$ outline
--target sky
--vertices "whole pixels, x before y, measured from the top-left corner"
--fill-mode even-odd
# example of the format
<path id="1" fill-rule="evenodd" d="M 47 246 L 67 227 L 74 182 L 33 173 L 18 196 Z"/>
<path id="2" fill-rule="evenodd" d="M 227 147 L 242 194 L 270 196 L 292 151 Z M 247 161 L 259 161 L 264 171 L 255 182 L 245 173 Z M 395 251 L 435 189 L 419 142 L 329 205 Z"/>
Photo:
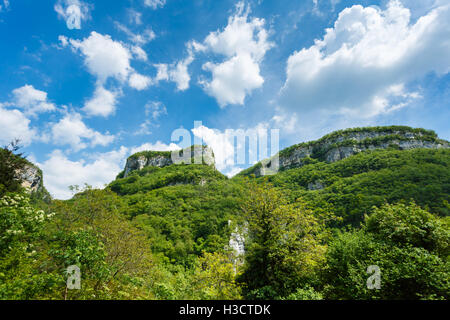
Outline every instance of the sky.
<path id="1" fill-rule="evenodd" d="M 238 1 L 226 0 L 125 0 L 121 1 L 91 0 L 0 0 L 0 145 L 6 145 L 15 138 L 20 139 L 27 157 L 43 170 L 45 186 L 55 198 L 66 199 L 72 196 L 69 186 L 88 184 L 99 188 L 112 181 L 123 168 L 129 155 L 142 150 L 175 150 L 187 143 L 175 135 L 176 129 L 184 129 L 214 149 L 217 169 L 230 177 L 254 162 L 249 155 L 245 163 L 237 163 L 233 149 L 239 145 L 227 135 L 230 131 L 257 132 L 268 135 L 274 130 L 279 130 L 279 149 L 318 138 L 331 131 L 352 127 L 387 125 L 406 125 L 434 130 L 441 138 L 450 140 L 450 0 L 384 0 L 380 1 L 310 0 L 295 1 L 259 0 Z"/>

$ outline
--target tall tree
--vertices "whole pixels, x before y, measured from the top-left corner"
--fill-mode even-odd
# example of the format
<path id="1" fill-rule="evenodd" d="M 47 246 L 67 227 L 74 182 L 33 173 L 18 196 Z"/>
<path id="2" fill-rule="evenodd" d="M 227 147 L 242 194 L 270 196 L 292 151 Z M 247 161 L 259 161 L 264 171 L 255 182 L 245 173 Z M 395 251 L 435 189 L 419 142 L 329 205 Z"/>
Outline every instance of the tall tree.
<path id="1" fill-rule="evenodd" d="M 281 192 L 267 185 L 254 185 L 250 187 L 250 195 L 243 208 L 248 224 L 248 232 L 246 248 L 244 271 L 241 279 L 246 285 L 245 295 L 249 298 L 270 298 L 285 297 L 300 287 L 307 284 L 314 276 L 318 267 L 323 260 L 326 247 L 322 242 L 324 226 L 322 222 L 315 216 L 313 211 L 308 208 L 307 204 L 300 199 L 293 203 L 288 203 L 286 199 Z"/>
<path id="2" fill-rule="evenodd" d="M 21 147 L 19 143 L 21 142 L 17 139 L 12 141 L 9 145 L 0 148 L 0 197 L 9 192 L 16 192 L 20 191 L 22 182 L 22 174 L 27 162 L 22 153 L 18 152 Z"/>

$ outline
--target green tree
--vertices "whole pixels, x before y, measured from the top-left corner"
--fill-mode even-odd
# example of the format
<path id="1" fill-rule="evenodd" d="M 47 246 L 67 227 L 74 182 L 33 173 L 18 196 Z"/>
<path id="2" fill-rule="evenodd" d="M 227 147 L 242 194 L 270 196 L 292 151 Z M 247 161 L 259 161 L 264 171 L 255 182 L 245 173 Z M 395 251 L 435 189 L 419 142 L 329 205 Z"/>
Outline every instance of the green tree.
<path id="1" fill-rule="evenodd" d="M 27 163 L 28 163 L 23 156 L 23 154 L 18 152 L 19 148 L 20 150 L 19 140 L 14 140 L 7 146 L 0 148 L 0 197 L 4 195 L 8 192 L 17 192 L 21 190 L 21 175 Z"/>
<path id="2" fill-rule="evenodd" d="M 53 219 L 53 214 L 46 214 L 44 211 L 33 208 L 30 204 L 30 199 L 28 194 L 10 193 L 0 198 L 0 299 L 25 299 L 50 298 L 58 283 L 59 279 L 57 275 L 45 272 L 42 264 L 44 260 L 42 256 L 42 240 L 44 232 L 49 220 Z"/>
<path id="3" fill-rule="evenodd" d="M 151 298 L 151 293 L 145 287 L 145 278 L 154 264 L 150 243 L 145 235 L 120 213 L 127 206 L 114 192 L 106 190 L 92 190 L 88 185 L 85 190 L 77 195 L 70 201 L 54 201 L 52 208 L 56 215 L 51 227 L 47 230 L 48 237 L 52 239 L 50 255 L 54 264 L 53 268 L 63 273 L 69 265 L 76 264 L 81 268 L 84 286 L 80 292 L 71 292 L 69 298 L 83 299 L 92 298 L 114 299 Z M 65 293 L 65 286 L 60 290 Z"/>
<path id="4" fill-rule="evenodd" d="M 244 205 L 243 210 L 248 222 L 248 231 L 244 269 L 241 279 L 246 285 L 245 295 L 250 298 L 268 298 L 285 297 L 300 287 L 304 286 L 314 279 L 318 268 L 323 260 L 326 247 L 323 241 L 324 237 L 324 224 L 317 218 L 312 210 L 300 199 L 293 203 L 288 203 L 286 199 L 281 192 L 274 189 L 269 185 L 252 185 L 250 189 L 250 195 Z"/>
<path id="5" fill-rule="evenodd" d="M 231 257 L 223 253 L 206 253 L 201 257 L 199 258 L 192 278 L 192 286 L 193 294 L 200 299 L 207 300 L 224 300 L 241 299 L 241 289 L 236 280 L 236 278 L 239 274 L 239 269 L 233 262 Z"/>
<path id="6" fill-rule="evenodd" d="M 370 216 L 365 218 L 364 224 L 361 230 L 342 233 L 330 244 L 327 256 L 327 266 L 324 272 L 323 281 L 325 285 L 326 298 L 335 299 L 448 299 L 450 294 L 449 247 L 450 235 L 448 226 L 443 219 L 436 217 L 413 203 L 408 205 L 402 204 L 391 205 L 387 204 L 380 208 L 376 208 Z M 367 285 L 367 279 L 370 275 L 366 273 L 369 265 L 375 265 L 380 268 L 381 276 L 381 289 L 369 289 Z"/>

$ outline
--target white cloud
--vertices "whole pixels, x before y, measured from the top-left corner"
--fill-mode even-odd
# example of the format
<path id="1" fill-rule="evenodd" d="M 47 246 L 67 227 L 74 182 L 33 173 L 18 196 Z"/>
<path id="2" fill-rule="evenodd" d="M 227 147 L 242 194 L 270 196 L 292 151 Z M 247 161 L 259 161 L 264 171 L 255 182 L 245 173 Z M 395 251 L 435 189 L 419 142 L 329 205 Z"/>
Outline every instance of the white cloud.
<path id="1" fill-rule="evenodd" d="M 100 34 L 94 31 L 86 38 L 81 41 L 70 39 L 69 42 L 74 50 L 79 50 L 83 55 L 85 59 L 85 63 L 90 73 L 97 77 L 96 89 L 93 97 L 87 101 L 83 110 L 92 115 L 107 116 L 114 113 L 117 100 L 117 94 L 108 90 L 104 86 L 108 78 L 113 78 L 118 80 L 121 85 L 127 83 L 132 87 L 138 90 L 146 89 L 152 82 L 151 78 L 138 73 L 129 65 L 133 55 L 140 60 L 147 60 L 147 56 L 145 52 L 142 48 L 136 46 L 128 47 L 117 41 L 112 40 L 110 36 Z M 64 45 L 64 39 L 60 39 Z"/>
<path id="2" fill-rule="evenodd" d="M 133 134 L 136 135 L 149 135 L 152 133 L 150 128 L 151 124 L 152 124 L 150 120 L 147 119 L 139 125 L 139 129 L 134 132 Z"/>
<path id="3" fill-rule="evenodd" d="M 144 45 L 153 40 L 156 36 L 154 32 L 150 27 L 146 29 L 140 34 L 133 33 L 130 29 L 123 25 L 117 22 L 115 24 L 118 29 L 123 32 L 128 36 L 129 40 L 138 45 Z"/>
<path id="4" fill-rule="evenodd" d="M 154 10 L 158 8 L 159 7 L 164 7 L 166 0 L 144 0 L 144 5 L 149 7 L 153 9 Z"/>
<path id="5" fill-rule="evenodd" d="M 152 84 L 152 80 L 149 77 L 141 75 L 137 73 L 134 73 L 130 76 L 129 81 L 129 85 L 137 90 L 143 90 L 147 88 L 148 86 Z"/>
<path id="6" fill-rule="evenodd" d="M 88 115 L 95 116 L 101 116 L 106 117 L 114 113 L 116 109 L 117 98 L 117 94 L 106 89 L 102 86 L 98 85 L 95 90 L 94 95 L 91 99 L 86 102 L 83 109 Z"/>
<path id="7" fill-rule="evenodd" d="M 148 102 L 145 106 L 145 112 L 146 116 L 151 116 L 152 119 L 156 120 L 162 115 L 167 115 L 167 110 L 166 108 L 161 102 L 157 101 L 151 101 L 153 102 Z"/>
<path id="8" fill-rule="evenodd" d="M 59 17 L 66 21 L 66 24 L 69 29 L 81 29 L 81 22 L 87 20 L 89 17 L 89 5 L 79 0 L 58 0 L 54 7 L 55 11 L 57 12 Z"/>
<path id="9" fill-rule="evenodd" d="M 82 41 L 70 39 L 70 43 L 72 47 L 80 51 L 85 56 L 85 63 L 90 73 L 96 76 L 101 83 L 103 83 L 110 77 L 112 77 L 122 81 L 125 81 L 132 70 L 130 64 L 131 54 L 129 50 L 119 42 L 112 40 L 109 35 L 103 35 L 93 31 L 88 38 L 86 38 Z"/>
<path id="10" fill-rule="evenodd" d="M 220 55 L 226 58 L 222 63 L 216 63 L 208 62 L 204 64 L 203 69 L 212 72 L 212 81 L 203 80 L 200 82 L 204 87 L 205 91 L 216 99 L 221 107 L 231 104 L 244 104 L 245 97 L 253 91 L 263 85 L 264 80 L 260 73 L 259 65 L 263 59 L 267 51 L 273 47 L 273 43 L 268 41 L 268 33 L 264 27 L 265 23 L 265 19 L 253 18 L 249 18 L 249 8 L 245 9 L 244 3 L 240 2 L 237 6 L 237 13 L 233 16 L 229 17 L 227 26 L 222 30 L 211 32 L 206 38 L 202 44 L 194 42 L 190 43 L 195 51 L 206 52 L 212 52 Z"/>
<path id="11" fill-rule="evenodd" d="M 137 46 L 133 46 L 132 49 L 132 51 L 134 55 L 138 60 L 147 61 L 148 59 L 148 57 L 146 53 L 142 48 Z"/>
<path id="12" fill-rule="evenodd" d="M 30 128 L 30 121 L 21 111 L 17 110 L 9 110 L 4 108 L 0 102 L 0 144 L 5 145 L 15 139 L 20 139 L 23 145 L 29 145 L 35 138 L 37 133 L 35 129 Z"/>
<path id="13" fill-rule="evenodd" d="M 326 29 L 324 39 L 316 40 L 314 45 L 296 52 L 289 57 L 287 65 L 287 79 L 281 91 L 281 101 L 284 107 L 302 112 L 315 111 L 325 111 L 331 114 L 342 114 L 360 117 L 370 117 L 404 107 L 410 101 L 420 96 L 405 89 L 408 82 L 418 79 L 432 71 L 440 75 L 450 72 L 450 8 L 448 4 L 435 8 L 412 24 L 410 18 L 410 10 L 403 7 L 399 1 L 392 0 L 384 11 L 376 7 L 365 7 L 358 5 L 343 10 L 332 28 Z"/>
<path id="14" fill-rule="evenodd" d="M 142 13 L 139 12 L 133 9 L 129 9 L 128 11 L 129 19 L 130 22 L 135 24 L 137 25 L 141 25 L 142 23 Z"/>
<path id="15" fill-rule="evenodd" d="M 276 128 L 283 131 L 283 132 L 288 134 L 296 132 L 298 128 L 298 117 L 296 113 L 292 113 L 292 112 L 287 113 L 283 112 L 284 111 L 277 107 L 276 110 L 276 114 L 272 117 L 270 122 L 271 122 L 273 128 Z"/>
<path id="16" fill-rule="evenodd" d="M 239 167 L 233 167 L 231 168 L 227 171 L 224 173 L 228 178 L 232 178 L 233 177 L 243 170 L 243 168 Z"/>
<path id="17" fill-rule="evenodd" d="M 36 89 L 31 85 L 25 85 L 21 87 L 13 90 L 14 100 L 12 104 L 19 108 L 23 109 L 27 115 L 36 115 L 37 113 L 44 112 L 54 111 L 56 109 L 55 105 L 47 100 L 47 93 Z"/>
<path id="18" fill-rule="evenodd" d="M 188 66 L 193 62 L 194 58 L 190 49 L 189 54 L 185 59 L 169 65 L 167 64 L 157 64 L 153 65 L 157 68 L 157 76 L 153 79 L 157 82 L 164 80 L 167 81 L 171 81 L 176 82 L 177 90 L 181 91 L 188 90 L 190 81 L 191 78 L 188 71 Z"/>
<path id="19" fill-rule="evenodd" d="M 169 79 L 175 82 L 177 86 L 177 89 L 181 91 L 185 90 L 189 88 L 190 76 L 188 72 L 188 66 L 192 63 L 193 59 L 193 58 L 190 54 L 187 58 L 176 63 L 176 64 L 173 68 L 169 69 Z"/>
<path id="20" fill-rule="evenodd" d="M 165 80 L 169 80 L 168 65 L 169 64 L 154 64 L 154 67 L 157 68 L 157 74 L 154 80 L 158 82 L 158 81 Z"/>
<path id="21" fill-rule="evenodd" d="M 61 43 L 62 47 L 66 47 L 69 44 L 68 39 L 66 36 L 60 35 L 59 34 L 58 39 Z"/>
<path id="22" fill-rule="evenodd" d="M 92 161 L 81 160 L 77 161 L 73 161 L 67 158 L 59 149 L 52 152 L 47 160 L 42 163 L 36 163 L 43 170 L 44 176 L 44 183 L 49 192 L 57 199 L 67 199 L 71 198 L 72 194 L 67 187 L 74 185 L 82 186 L 86 183 L 96 188 L 101 188 L 106 184 L 112 181 L 122 169 L 126 158 L 128 149 L 122 146 L 119 150 L 115 150 L 105 153 L 92 154 Z"/>
<path id="23" fill-rule="evenodd" d="M 180 150 L 181 148 L 177 145 L 174 143 L 166 144 L 160 141 L 155 142 L 157 143 L 145 143 L 139 146 L 131 148 L 131 152 L 129 153 L 133 154 L 142 151 L 171 151 Z"/>
<path id="24" fill-rule="evenodd" d="M 226 133 L 216 129 L 212 129 L 202 125 L 196 128 L 192 129 L 193 134 L 197 137 L 202 139 L 206 145 L 213 149 L 214 154 L 215 158 L 215 162 L 217 169 L 221 171 L 230 166 L 235 165 L 234 158 L 234 140 L 232 141 L 231 137 Z"/>
<path id="25" fill-rule="evenodd" d="M 192 129 L 194 136 L 201 139 L 207 145 L 212 148 L 215 156 L 215 162 L 217 169 L 228 174 L 236 172 L 240 165 L 245 165 L 247 160 L 237 155 L 243 155 L 248 154 L 248 161 L 252 164 L 269 156 L 267 149 L 263 150 L 258 150 L 258 138 L 263 139 L 267 139 L 268 125 L 267 123 L 260 123 L 254 127 L 246 129 L 227 129 L 223 131 L 216 129 L 212 129 L 202 125 Z M 246 139 L 249 139 L 250 144 L 246 147 Z M 236 148 L 235 145 L 235 136 L 236 138 Z M 237 158 L 235 162 L 235 154 Z"/>
<path id="26" fill-rule="evenodd" d="M 206 81 L 202 82 L 207 93 L 215 98 L 220 106 L 223 107 L 229 104 L 244 104 L 245 97 L 255 89 L 261 87 L 264 82 L 264 80 L 260 73 L 259 65 L 247 54 L 240 54 L 222 63 L 218 64 L 208 63 L 204 64 L 203 69 L 212 72 L 212 81 L 208 82 Z"/>
<path id="27" fill-rule="evenodd" d="M 94 147 L 98 145 L 105 146 L 113 142 L 115 137 L 107 133 L 106 134 L 102 134 L 86 126 L 82 120 L 81 115 L 77 113 L 73 113 L 71 114 L 67 114 L 58 122 L 52 125 L 51 132 L 52 142 L 58 145 L 69 145 L 73 151 L 78 151 L 89 146 Z"/>
<path id="28" fill-rule="evenodd" d="M 165 106 L 160 102 L 156 101 L 148 102 L 145 106 L 145 115 L 149 118 L 144 121 L 144 122 L 140 124 L 139 129 L 133 134 L 138 135 L 147 135 L 151 134 L 150 126 L 151 126 L 153 122 L 158 120 L 160 116 L 165 115 L 167 115 L 167 110 Z M 153 124 L 155 126 L 160 126 L 157 124 Z"/>

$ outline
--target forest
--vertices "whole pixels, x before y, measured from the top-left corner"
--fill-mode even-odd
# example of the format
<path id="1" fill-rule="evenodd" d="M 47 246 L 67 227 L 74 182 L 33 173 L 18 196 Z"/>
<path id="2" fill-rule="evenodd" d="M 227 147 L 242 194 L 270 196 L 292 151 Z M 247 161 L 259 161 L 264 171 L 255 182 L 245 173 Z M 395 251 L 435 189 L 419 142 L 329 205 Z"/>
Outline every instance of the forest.
<path id="1" fill-rule="evenodd" d="M 146 167 L 132 172 L 125 178 L 122 171 L 105 189 L 94 189 L 88 185 L 72 186 L 73 198 L 65 201 L 52 199 L 46 191 L 31 193 L 22 187 L 20 172 L 28 163 L 15 143 L 0 150 L 0 299 L 26 300 L 173 299 L 226 300 L 231 299 L 330 300 L 402 299 L 445 300 L 450 298 L 450 203 L 450 148 L 401 150 L 392 148 L 365 151 L 331 164 L 320 158 L 309 158 L 302 167 L 287 169 L 268 177 L 256 177 L 248 171 L 229 179 L 211 166 L 200 164 L 174 164 L 164 167 Z M 68 266 L 79 266 L 81 273 L 81 289 L 73 290 L 67 288 Z M 245 239 L 245 253 L 239 257 L 230 245 L 230 236 L 239 232 Z M 379 288 L 368 286 L 368 266 L 376 266 L 380 272 Z"/>

